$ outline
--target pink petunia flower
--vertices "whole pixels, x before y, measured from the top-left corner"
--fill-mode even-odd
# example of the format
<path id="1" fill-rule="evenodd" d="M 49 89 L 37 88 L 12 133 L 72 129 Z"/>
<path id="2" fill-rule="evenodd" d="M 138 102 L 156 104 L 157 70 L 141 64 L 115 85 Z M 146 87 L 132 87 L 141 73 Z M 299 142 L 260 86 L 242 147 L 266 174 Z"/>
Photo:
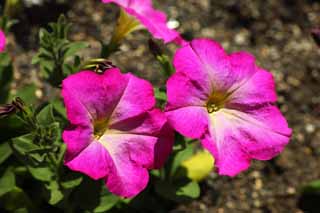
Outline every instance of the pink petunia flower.
<path id="1" fill-rule="evenodd" d="M 245 52 L 239 52 L 228 55 L 218 43 L 207 39 L 196 39 L 177 51 L 174 58 L 174 65 L 177 72 L 167 81 L 167 88 L 168 102 L 166 108 L 166 114 L 170 124 L 182 135 L 192 138 L 200 139 L 203 146 L 213 154 L 219 174 L 233 176 L 248 168 L 251 159 L 268 160 L 280 153 L 288 142 L 292 132 L 285 119 L 275 105 L 276 96 L 273 77 L 270 73 L 255 65 L 255 60 L 253 56 Z"/>
<path id="2" fill-rule="evenodd" d="M 70 76 L 63 81 L 62 89 L 62 93 L 71 127 L 63 132 L 63 139 L 67 145 L 67 150 L 65 158 L 65 163 L 70 169 L 84 173 L 94 179 L 104 178 L 107 188 L 113 193 L 125 197 L 130 197 L 134 196 L 144 189 L 148 182 L 148 169 L 161 167 L 171 150 L 173 142 L 173 130 L 168 127 L 164 113 L 157 109 L 154 109 L 155 104 L 155 100 L 152 87 L 150 83 L 131 74 L 121 74 L 117 68 L 113 68 L 100 75 L 90 71 L 82 71 L 76 74 Z"/>
<path id="3" fill-rule="evenodd" d="M 6 38 L 4 33 L 1 29 L 0 31 L 0 52 L 3 52 L 5 50 L 6 42 Z"/>
<path id="4" fill-rule="evenodd" d="M 166 24 L 166 14 L 161 11 L 157 10 L 152 7 L 152 0 L 102 0 L 103 3 L 114 3 L 118 5 L 124 9 L 127 13 L 133 16 L 141 22 L 141 24 L 145 26 L 155 38 L 159 39 L 163 39 L 165 43 L 174 42 L 180 45 L 186 44 L 185 42 L 177 31 L 169 28 Z"/>

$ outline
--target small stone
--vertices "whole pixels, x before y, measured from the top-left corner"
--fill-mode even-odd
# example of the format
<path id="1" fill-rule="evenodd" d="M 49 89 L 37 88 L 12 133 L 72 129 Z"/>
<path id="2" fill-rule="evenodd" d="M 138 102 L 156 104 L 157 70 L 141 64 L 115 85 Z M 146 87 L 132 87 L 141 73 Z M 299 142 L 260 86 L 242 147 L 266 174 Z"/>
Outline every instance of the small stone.
<path id="1" fill-rule="evenodd" d="M 255 207 L 260 207 L 261 206 L 261 202 L 259 200 L 255 200 L 253 203 Z"/>
<path id="2" fill-rule="evenodd" d="M 256 178 L 254 187 L 256 190 L 260 190 L 262 188 L 263 184 L 262 180 L 261 179 L 257 179 Z"/>
<path id="3" fill-rule="evenodd" d="M 305 130 L 308 132 L 306 133 L 313 133 L 315 130 L 315 126 L 312 124 L 308 124 L 305 126 Z"/>
<path id="4" fill-rule="evenodd" d="M 287 189 L 287 193 L 290 195 L 294 195 L 296 193 L 296 189 L 293 187 L 288 187 Z"/>
<path id="5" fill-rule="evenodd" d="M 37 89 L 35 92 L 35 96 L 40 99 L 41 98 L 43 97 L 43 93 L 41 89 Z"/>
<path id="6" fill-rule="evenodd" d="M 169 20 L 167 23 L 167 27 L 170 29 L 177 29 L 180 25 L 180 24 L 177 20 L 173 19 Z"/>

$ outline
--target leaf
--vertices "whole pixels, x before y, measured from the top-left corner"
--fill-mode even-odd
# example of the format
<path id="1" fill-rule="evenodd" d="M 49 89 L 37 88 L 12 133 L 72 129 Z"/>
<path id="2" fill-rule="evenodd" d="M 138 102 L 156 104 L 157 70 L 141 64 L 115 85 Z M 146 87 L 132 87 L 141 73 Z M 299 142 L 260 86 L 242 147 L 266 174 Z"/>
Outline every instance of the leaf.
<path id="1" fill-rule="evenodd" d="M 14 187 L 14 189 L 4 195 L 1 203 L 2 205 L 7 211 L 12 212 L 15 210 L 20 209 L 24 207 L 31 208 L 32 204 L 31 201 L 27 195 L 23 190 L 18 187 Z"/>
<path id="2" fill-rule="evenodd" d="M 199 197 L 200 195 L 200 188 L 197 182 L 189 182 L 189 183 L 177 189 L 176 194 L 178 196 L 185 196 L 194 199 Z"/>
<path id="3" fill-rule="evenodd" d="M 27 104 L 34 104 L 36 102 L 37 98 L 35 94 L 37 88 L 34 84 L 30 84 L 17 90 L 17 93 L 15 95 L 11 95 L 13 99 L 15 97 L 19 97 L 24 100 Z"/>
<path id="4" fill-rule="evenodd" d="M 63 103 L 60 99 L 54 99 L 49 103 L 51 103 L 55 111 L 65 120 L 67 120 L 66 114 L 66 110 Z"/>
<path id="5" fill-rule="evenodd" d="M 198 183 L 196 182 L 192 182 L 184 180 L 182 181 L 172 183 L 167 181 L 157 181 L 155 184 L 155 189 L 158 194 L 163 197 L 170 200 L 178 202 L 182 202 L 189 201 L 192 199 L 199 197 L 200 193 L 200 189 Z"/>
<path id="6" fill-rule="evenodd" d="M 73 173 L 71 173 L 65 177 L 65 179 L 61 182 L 61 186 L 66 189 L 70 189 L 75 187 L 81 184 L 81 183 L 83 179 L 83 177 L 78 175 L 79 174 Z"/>
<path id="7" fill-rule="evenodd" d="M 320 179 L 312 181 L 305 186 L 303 188 L 303 192 L 306 193 L 320 192 Z"/>
<path id="8" fill-rule="evenodd" d="M 154 88 L 154 90 L 155 96 L 157 100 L 166 101 L 167 100 L 167 96 L 165 92 L 160 90 L 160 88 Z"/>
<path id="9" fill-rule="evenodd" d="M 189 145 L 183 150 L 178 152 L 173 156 L 173 160 L 171 165 L 170 176 L 174 176 L 178 168 L 184 160 L 185 160 L 192 156 L 193 152 L 193 147 L 190 145 Z"/>
<path id="10" fill-rule="evenodd" d="M 67 50 L 65 53 L 65 58 L 67 58 L 71 56 L 74 56 L 79 50 L 89 47 L 89 44 L 86 42 L 74 42 L 70 43 L 70 44 L 66 46 Z"/>
<path id="11" fill-rule="evenodd" d="M 5 143 L 0 144 L 0 164 L 4 162 L 12 153 L 12 150 L 7 142 L 3 142 Z"/>
<path id="12" fill-rule="evenodd" d="M 30 133 L 19 137 L 13 138 L 12 141 L 14 149 L 20 153 L 21 154 L 25 154 L 31 151 L 38 150 L 40 147 L 37 145 L 33 143 L 34 135 Z"/>
<path id="13" fill-rule="evenodd" d="M 9 94 L 10 90 L 10 86 L 13 79 L 13 68 L 11 62 L 10 56 L 6 53 L 0 53 L 0 103 L 4 103 L 7 101 Z"/>
<path id="14" fill-rule="evenodd" d="M 37 115 L 36 117 L 39 124 L 45 126 L 52 124 L 52 123 L 56 121 L 55 120 L 53 112 L 53 106 L 50 104 L 49 104 L 43 108 Z"/>
<path id="15" fill-rule="evenodd" d="M 120 197 L 118 197 L 109 192 L 105 187 L 104 185 L 101 193 L 101 197 L 100 197 L 98 206 L 92 212 L 99 213 L 105 212 L 109 210 L 113 207 L 120 201 Z"/>
<path id="16" fill-rule="evenodd" d="M 28 167 L 28 169 L 32 176 L 36 179 L 41 181 L 45 181 L 47 182 L 51 181 L 54 176 L 54 174 L 51 170 L 50 168 L 46 167 Z"/>
<path id="17" fill-rule="evenodd" d="M 59 187 L 59 184 L 55 181 L 51 181 L 49 185 L 46 185 L 46 187 L 50 192 L 50 198 L 48 202 L 50 203 L 48 204 L 54 205 L 61 201 L 62 200 L 64 196 Z"/>
<path id="18" fill-rule="evenodd" d="M 11 168 L 10 167 L 6 169 L 3 175 L 0 179 L 0 196 L 1 196 L 9 192 L 15 188 L 15 177 L 14 173 L 13 173 Z"/>

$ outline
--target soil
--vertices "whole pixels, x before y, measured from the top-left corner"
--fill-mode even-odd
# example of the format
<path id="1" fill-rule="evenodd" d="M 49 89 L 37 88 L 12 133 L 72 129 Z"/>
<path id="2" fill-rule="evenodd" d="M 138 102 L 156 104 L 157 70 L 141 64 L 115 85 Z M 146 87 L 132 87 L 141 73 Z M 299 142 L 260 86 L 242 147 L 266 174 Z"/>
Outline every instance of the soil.
<path id="1" fill-rule="evenodd" d="M 265 162 L 253 161 L 249 170 L 233 178 L 218 176 L 214 173 L 202 184 L 202 194 L 200 198 L 188 204 L 177 204 L 170 212 L 213 212 L 222 213 L 245 212 L 261 213 L 276 212 L 290 212 L 294 213 L 307 212 L 320 212 L 320 202 L 311 203 L 316 210 L 310 210 L 301 194 L 301 187 L 313 180 L 320 178 L 320 50 L 310 36 L 310 28 L 320 26 L 320 2 L 316 0 L 241 0 L 185 0 L 181 1 L 169 0 L 158 1 L 157 6 L 168 14 L 171 20 L 178 21 L 180 25 L 178 29 L 186 38 L 205 37 L 213 38 L 222 44 L 228 52 L 244 50 L 248 51 L 255 55 L 259 65 L 273 73 L 277 84 L 278 100 L 278 105 L 293 129 L 293 135 L 290 143 L 281 155 L 271 161 Z M 98 1 L 88 0 L 77 1 L 71 0 L 64 3 L 50 3 L 40 7 L 31 7 L 19 13 L 20 23 L 15 26 L 9 40 L 9 48 L 14 56 L 16 70 L 15 77 L 18 83 L 14 88 L 35 80 L 41 89 L 42 85 L 37 75 L 37 69 L 29 63 L 37 47 L 37 31 L 49 21 L 54 21 L 61 12 L 66 14 L 69 19 L 73 24 L 71 40 L 85 40 L 90 42 L 90 48 L 81 54 L 85 57 L 97 57 L 99 53 L 99 40 L 107 41 L 110 37 L 118 11 L 116 7 L 102 4 Z M 112 56 L 111 60 L 123 70 L 132 71 L 156 84 L 164 83 L 165 79 L 161 77 L 160 68 L 154 61 L 153 57 L 148 50 L 147 43 L 149 36 L 147 32 L 140 31 L 132 34 L 121 47 L 122 51 Z M 169 49 L 174 51 L 175 45 L 169 45 Z"/>

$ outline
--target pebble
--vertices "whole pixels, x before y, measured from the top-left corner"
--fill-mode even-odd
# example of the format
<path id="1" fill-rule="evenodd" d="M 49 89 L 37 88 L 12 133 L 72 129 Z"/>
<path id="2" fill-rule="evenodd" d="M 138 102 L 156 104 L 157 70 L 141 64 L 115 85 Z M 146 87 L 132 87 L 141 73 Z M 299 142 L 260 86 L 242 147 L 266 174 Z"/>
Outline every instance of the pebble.
<path id="1" fill-rule="evenodd" d="M 313 133 L 315 130 L 315 126 L 312 124 L 306 124 L 305 129 L 307 132 L 308 133 Z"/>

